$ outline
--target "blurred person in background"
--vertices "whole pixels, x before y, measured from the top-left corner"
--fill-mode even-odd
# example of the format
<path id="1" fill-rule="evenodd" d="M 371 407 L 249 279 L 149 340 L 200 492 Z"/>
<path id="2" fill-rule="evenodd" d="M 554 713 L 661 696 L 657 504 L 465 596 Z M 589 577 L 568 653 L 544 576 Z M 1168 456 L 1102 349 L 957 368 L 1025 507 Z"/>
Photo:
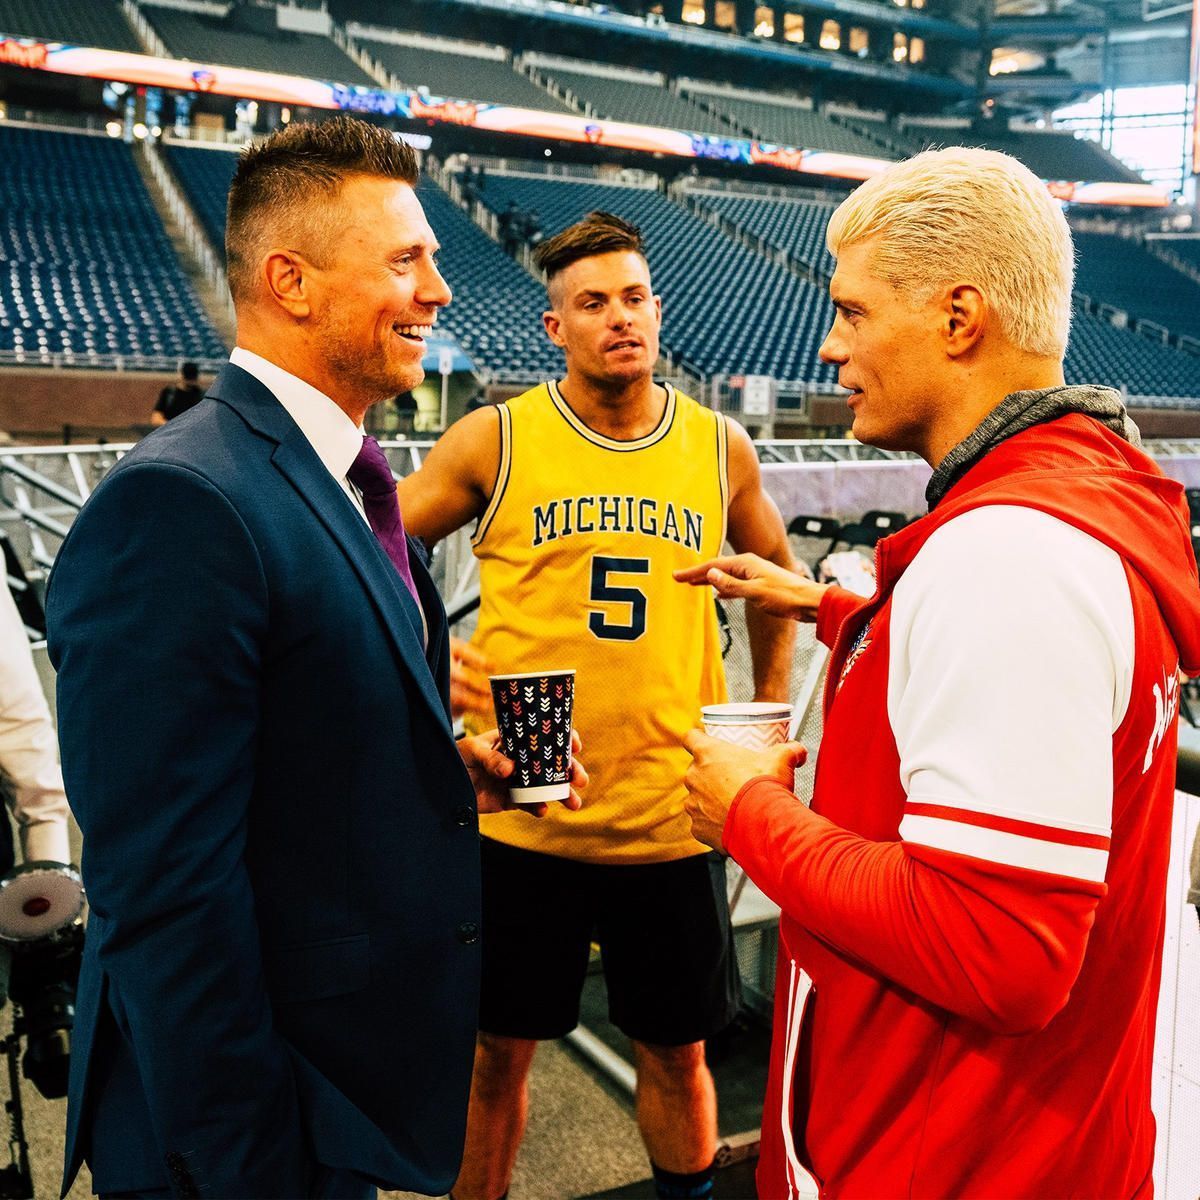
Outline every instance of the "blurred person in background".
<path id="1" fill-rule="evenodd" d="M 33 661 L 28 634 L 8 586 L 0 586 L 0 772 L 3 788 L 18 829 L 22 861 L 68 864 L 71 859 L 68 837 L 68 810 L 57 753 L 57 741 L 44 692 Z M 0 877 L 13 869 L 15 857 L 11 838 L 0 836 Z"/>
<path id="2" fill-rule="evenodd" d="M 780 615 L 813 622 L 831 654 L 812 809 L 792 795 L 804 751 L 794 744 L 758 754 L 690 734 L 689 809 L 697 838 L 727 851 L 782 909 L 773 1048 L 758 1175 L 759 1195 L 1085 1197 L 1150 1196 L 1155 1136 L 1150 1091 L 1175 775 L 1179 669 L 1200 671 L 1200 598 L 1183 491 L 1148 458 L 1115 390 L 1063 382 L 1074 264 L 1070 229 L 1044 184 L 1014 159 L 986 150 L 954 149 L 920 154 L 864 183 L 833 214 L 826 239 L 838 265 L 829 288 L 837 315 L 820 354 L 838 367 L 861 442 L 920 454 L 932 467 L 928 515 L 879 543 L 877 591 L 868 600 L 746 556 L 701 565 L 677 576 Z"/>
<path id="3" fill-rule="evenodd" d="M 716 1099 L 703 1043 L 731 1023 L 740 1003 L 722 860 L 692 838 L 683 811 L 684 733 L 698 718 L 701 705 L 726 698 L 721 645 L 712 597 L 677 589 L 670 571 L 718 552 L 726 540 L 790 566 L 791 556 L 780 514 L 762 488 L 755 449 L 741 427 L 653 379 L 661 317 L 638 229 L 612 214 L 595 213 L 540 244 L 535 259 L 547 282 L 546 333 L 566 357 L 566 377 L 462 418 L 431 449 L 421 469 L 400 483 L 401 504 L 411 529 L 432 543 L 478 518 L 473 541 L 483 588 L 478 628 L 453 676 L 463 697 L 485 711 L 468 715 L 469 729 L 492 724 L 485 671 L 520 672 L 557 666 L 577 668 L 575 715 L 592 768 L 587 804 L 578 815 L 552 810 L 543 822 L 501 819 L 482 821 L 485 927 L 480 1033 L 463 1170 L 454 1189 L 455 1200 L 495 1200 L 507 1190 L 527 1119 L 527 1077 L 538 1040 L 562 1037 L 576 1026 L 592 937 L 601 943 L 612 1020 L 632 1039 L 638 1076 L 637 1117 L 660 1196 L 708 1196 L 716 1143 Z M 758 698 L 787 700 L 794 630 L 790 622 L 753 615 L 748 629 Z"/>
<path id="4" fill-rule="evenodd" d="M 182 363 L 178 382 L 163 388 L 149 418 L 152 426 L 161 426 L 197 405 L 204 396 L 204 391 L 198 385 L 199 369 L 197 363 L 191 361 Z"/>

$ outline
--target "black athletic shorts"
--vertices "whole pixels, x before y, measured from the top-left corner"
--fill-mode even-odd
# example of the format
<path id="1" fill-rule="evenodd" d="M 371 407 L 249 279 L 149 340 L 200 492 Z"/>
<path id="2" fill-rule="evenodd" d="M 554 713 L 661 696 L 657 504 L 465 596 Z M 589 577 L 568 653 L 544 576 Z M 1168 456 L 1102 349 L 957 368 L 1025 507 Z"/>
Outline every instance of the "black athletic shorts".
<path id="1" fill-rule="evenodd" d="M 655 1045 L 678 1046 L 705 1040 L 731 1024 L 740 1004 L 740 987 L 728 909 L 723 858 L 714 852 L 665 863 L 626 865 L 584 863 L 515 848 L 485 837 L 482 841 L 483 905 L 481 1031 L 497 1035 L 542 1040 L 562 1037 L 576 1027 L 592 941 L 599 942 L 608 993 L 610 1020 L 631 1039 Z"/>

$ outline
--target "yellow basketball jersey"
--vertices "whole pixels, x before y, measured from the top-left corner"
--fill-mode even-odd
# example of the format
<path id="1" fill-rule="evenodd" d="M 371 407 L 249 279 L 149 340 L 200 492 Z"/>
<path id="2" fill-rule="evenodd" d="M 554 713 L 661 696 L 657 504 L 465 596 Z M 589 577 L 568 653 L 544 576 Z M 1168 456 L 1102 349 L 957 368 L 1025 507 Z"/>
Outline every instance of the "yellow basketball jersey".
<path id="1" fill-rule="evenodd" d="M 719 554 L 724 544 L 728 497 L 725 419 L 668 386 L 665 410 L 657 429 L 636 441 L 616 441 L 592 431 L 576 416 L 552 381 L 499 406 L 502 452 L 497 484 L 472 542 L 480 565 L 482 599 L 475 641 L 499 673 L 576 668 L 574 719 L 590 778 L 581 812 L 570 814 L 554 803 L 542 821 L 517 812 L 482 817 L 484 835 L 509 844 L 577 860 L 628 864 L 674 860 L 703 852 L 683 811 L 683 778 L 690 760 L 680 741 L 699 721 L 700 706 L 726 699 L 719 633 L 711 590 L 675 583 L 671 572 Z"/>

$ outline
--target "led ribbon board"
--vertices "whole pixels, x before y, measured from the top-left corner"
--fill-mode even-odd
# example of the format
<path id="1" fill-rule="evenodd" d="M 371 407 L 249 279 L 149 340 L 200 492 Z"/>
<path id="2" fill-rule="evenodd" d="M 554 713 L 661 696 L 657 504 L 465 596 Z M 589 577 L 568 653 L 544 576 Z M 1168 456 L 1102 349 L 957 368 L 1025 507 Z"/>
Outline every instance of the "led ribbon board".
<path id="1" fill-rule="evenodd" d="M 864 181 L 891 165 L 885 160 L 702 134 L 468 100 L 435 97 L 413 90 L 394 92 L 268 72 L 0 35 L 0 64 L 181 91 L 198 91 L 250 100 L 427 121 L 547 140 L 572 142 L 687 158 L 767 165 L 800 173 Z M 1169 205 L 1168 194 L 1149 184 L 1077 181 L 1047 181 L 1054 196 L 1073 204 L 1160 207 Z"/>

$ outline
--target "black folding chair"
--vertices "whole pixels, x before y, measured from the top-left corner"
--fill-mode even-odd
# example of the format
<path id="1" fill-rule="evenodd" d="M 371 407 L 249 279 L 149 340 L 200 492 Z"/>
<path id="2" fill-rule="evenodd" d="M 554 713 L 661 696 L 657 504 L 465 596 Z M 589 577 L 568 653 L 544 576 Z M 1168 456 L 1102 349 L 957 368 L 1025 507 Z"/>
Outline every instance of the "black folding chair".
<path id="1" fill-rule="evenodd" d="M 841 529 L 840 522 L 834 518 L 805 515 L 798 515 L 791 520 L 787 527 L 788 538 L 793 539 L 792 547 L 795 557 L 806 564 L 815 572 L 817 566 L 836 542 Z"/>
<path id="2" fill-rule="evenodd" d="M 861 524 L 879 530 L 879 537 L 886 536 L 906 526 L 910 521 L 907 515 L 901 512 L 885 510 L 868 510 L 861 519 Z"/>

